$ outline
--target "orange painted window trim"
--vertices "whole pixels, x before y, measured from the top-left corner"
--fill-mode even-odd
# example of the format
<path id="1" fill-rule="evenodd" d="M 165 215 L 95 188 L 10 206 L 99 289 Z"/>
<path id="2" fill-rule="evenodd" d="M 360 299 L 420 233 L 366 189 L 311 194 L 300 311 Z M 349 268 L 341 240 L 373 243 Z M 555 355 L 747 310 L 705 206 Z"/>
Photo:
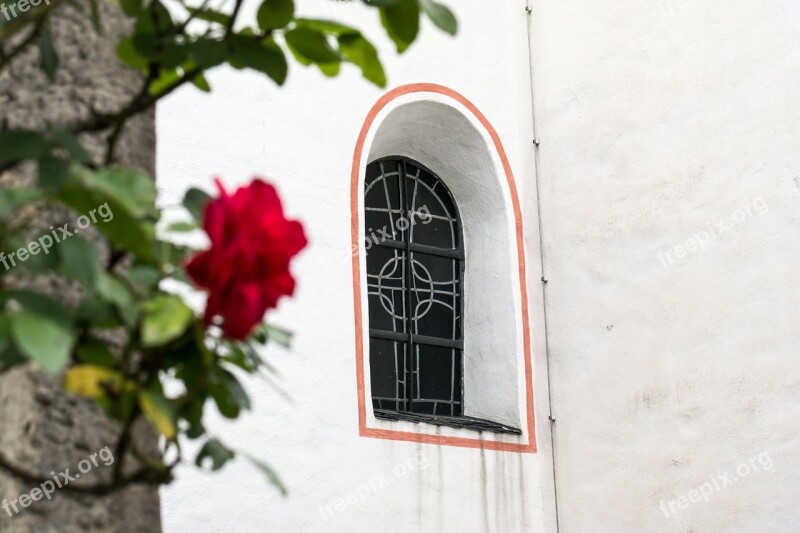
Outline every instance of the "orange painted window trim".
<path id="1" fill-rule="evenodd" d="M 522 216 L 515 182 L 509 161 L 497 132 L 488 120 L 473 103 L 457 92 L 445 86 L 425 83 L 419 83 L 399 87 L 389 92 L 379 99 L 369 112 L 359 135 L 353 159 L 351 178 L 351 236 L 354 253 L 352 258 L 355 331 L 359 434 L 364 437 L 516 452 L 533 453 L 537 452 L 535 424 L 530 331 Z M 364 373 L 363 318 L 360 255 L 361 232 L 359 226 L 360 209 L 359 200 L 361 177 L 361 161 L 366 139 L 378 114 L 391 102 L 397 98 L 412 93 L 436 93 L 447 96 L 460 103 L 474 115 L 490 135 L 501 161 L 506 177 L 513 208 L 515 221 L 523 332 L 525 381 L 526 391 L 526 410 L 528 443 L 501 442 L 474 438 L 445 436 L 372 428 L 366 425 L 366 397 Z"/>

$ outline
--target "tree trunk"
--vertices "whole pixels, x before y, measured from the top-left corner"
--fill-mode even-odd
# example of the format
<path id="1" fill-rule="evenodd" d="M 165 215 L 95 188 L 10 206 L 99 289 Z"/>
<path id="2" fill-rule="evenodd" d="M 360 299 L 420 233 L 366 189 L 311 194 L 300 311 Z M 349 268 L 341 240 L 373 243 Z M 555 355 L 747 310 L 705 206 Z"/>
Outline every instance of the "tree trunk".
<path id="1" fill-rule="evenodd" d="M 137 72 L 124 68 L 115 57 L 116 42 L 127 33 L 129 22 L 113 3 L 99 2 L 104 34 L 98 35 L 92 27 L 87 3 L 79 3 L 86 12 L 81 12 L 71 5 L 60 5 L 51 16 L 52 32 L 60 60 L 56 83 L 49 83 L 39 67 L 39 52 L 35 45 L 16 58 L 8 69 L 0 75 L 0 129 L 35 128 L 75 123 L 91 118 L 93 114 L 114 112 L 141 87 L 141 78 Z M 70 469 L 69 475 L 75 478 L 79 463 L 106 448 L 114 452 L 120 427 L 92 402 L 69 396 L 61 392 L 57 379 L 44 375 L 31 367 L 21 367 L 0 375 L 0 453 L 6 462 L 46 480 Z M 161 533 L 158 491 L 156 487 L 138 485 L 108 496 L 85 495 L 63 489 L 55 490 L 50 499 L 31 502 L 25 509 L 18 499 L 39 485 L 18 478 L 6 469 L 0 468 L 0 500 L 15 501 L 20 513 L 0 507 L 0 531 L 12 533 L 132 532 Z M 118 144 L 116 162 L 154 174 L 155 147 L 154 111 L 131 120 Z M 81 292 L 75 285 L 52 276 L 25 277 L 22 273 L 11 272 L 0 279 L 5 286 L 33 286 L 56 297 L 68 306 L 76 304 Z M 96 483 L 110 479 L 114 466 L 106 466 L 102 456 L 94 456 L 98 466 L 71 483 L 75 485 Z M 64 210 L 41 210 L 36 212 L 36 225 L 44 228 L 55 223 L 74 223 L 74 216 Z M 27 164 L 0 176 L 0 186 L 32 181 L 35 167 Z M 102 162 L 107 132 L 80 138 L 98 164 Z M 136 427 L 145 452 L 157 453 L 155 436 L 144 423 Z M 95 234 L 90 240 L 97 243 L 103 255 L 108 255 L 101 238 Z M 125 460 L 125 471 L 135 466 L 129 458 Z"/>

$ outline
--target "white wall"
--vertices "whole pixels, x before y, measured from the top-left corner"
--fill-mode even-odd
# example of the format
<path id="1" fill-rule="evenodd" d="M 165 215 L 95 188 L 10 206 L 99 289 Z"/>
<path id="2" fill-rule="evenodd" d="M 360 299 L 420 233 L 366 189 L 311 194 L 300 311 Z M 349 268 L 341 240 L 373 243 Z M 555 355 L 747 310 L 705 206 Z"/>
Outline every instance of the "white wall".
<path id="1" fill-rule="evenodd" d="M 533 4 L 537 126 L 539 131 L 548 319 L 552 360 L 560 520 L 562 532 L 788 532 L 800 530 L 800 275 L 800 149 L 800 5 L 792 0 L 620 0 L 601 2 L 563 0 Z M 691 491 L 700 487 L 708 494 L 708 502 Z"/>
<path id="2" fill-rule="evenodd" d="M 563 532 L 792 532 L 800 525 L 800 360 L 798 236 L 800 229 L 800 6 L 791 0 L 623 0 L 596 2 L 532 1 L 535 96 L 551 358 L 560 525 Z M 293 352 L 269 351 L 291 403 L 258 380 L 250 383 L 256 410 L 234 425 L 215 420 L 211 428 L 228 442 L 272 462 L 293 491 L 282 501 L 247 464 L 238 463 L 217 476 L 180 469 L 178 481 L 164 492 L 164 520 L 167 533 L 228 531 L 403 532 L 554 531 L 540 271 L 524 2 L 458 1 L 461 36 L 450 40 L 426 25 L 421 39 L 406 56 L 395 58 L 375 19 L 356 5 L 304 1 L 301 12 L 355 20 L 380 44 L 393 86 L 424 81 L 450 86 L 473 101 L 499 131 L 517 180 L 524 214 L 533 346 L 538 454 L 520 454 L 367 439 L 358 437 L 350 244 L 349 175 L 356 138 L 369 108 L 382 95 L 349 68 L 339 80 L 328 81 L 312 71 L 296 68 L 282 91 L 256 75 L 222 70 L 210 75 L 214 95 L 181 90 L 159 108 L 159 177 L 166 204 L 175 203 L 186 186 L 208 184 L 215 173 L 233 185 L 259 173 L 277 182 L 290 212 L 303 219 L 313 243 L 297 263 L 299 294 L 272 317 L 298 333 Z M 365 499 L 325 518 L 318 508 L 359 490 Z"/>
<path id="3" fill-rule="evenodd" d="M 383 93 L 362 80 L 354 68 L 346 68 L 339 80 L 327 80 L 313 70 L 294 68 L 285 87 L 279 90 L 261 76 L 222 69 L 208 76 L 215 93 L 209 96 L 187 89 L 175 94 L 158 108 L 158 175 L 165 205 L 177 203 L 185 187 L 209 184 L 214 174 L 232 185 L 259 173 L 277 183 L 290 215 L 303 219 L 312 244 L 295 265 L 300 287 L 295 298 L 283 304 L 272 320 L 297 332 L 292 354 L 270 348 L 267 358 L 281 370 L 281 385 L 292 398 L 287 401 L 259 379 L 248 382 L 256 409 L 234 425 L 217 419 L 209 426 L 226 442 L 274 464 L 290 488 L 291 495 L 283 501 L 246 462 L 239 462 L 216 475 L 204 475 L 189 467 L 178 470 L 178 480 L 163 492 L 164 523 L 167 533 L 275 531 L 279 533 L 304 532 L 532 532 L 553 531 L 554 520 L 544 358 L 536 202 L 533 176 L 525 5 L 518 1 L 497 5 L 476 0 L 453 2 L 461 24 L 460 36 L 453 40 L 425 24 L 420 42 L 401 58 L 395 57 L 373 11 L 348 3 L 302 1 L 300 13 L 354 21 L 379 43 L 392 87 L 415 82 L 440 83 L 465 95 L 488 117 L 501 136 L 517 179 L 525 216 L 539 452 L 524 454 L 362 438 L 358 434 L 350 232 L 350 170 L 357 136 L 370 108 Z M 360 490 L 364 499 L 337 511 L 334 501 Z M 334 503 L 331 514 L 319 510 Z M 464 437 L 477 435 L 462 429 Z"/>

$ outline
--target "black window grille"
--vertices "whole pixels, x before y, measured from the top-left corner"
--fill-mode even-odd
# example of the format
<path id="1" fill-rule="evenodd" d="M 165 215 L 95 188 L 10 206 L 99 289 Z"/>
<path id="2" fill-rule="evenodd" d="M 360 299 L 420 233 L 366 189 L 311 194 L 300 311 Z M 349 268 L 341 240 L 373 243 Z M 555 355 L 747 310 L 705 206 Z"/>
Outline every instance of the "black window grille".
<path id="1" fill-rule="evenodd" d="M 455 201 L 440 179 L 419 164 L 408 159 L 392 157 L 377 161 L 368 165 L 365 183 L 365 216 L 370 337 L 371 390 L 374 411 L 385 418 L 392 418 L 402 413 L 451 417 L 461 417 L 463 413 L 463 298 L 464 256 L 461 228 Z"/>

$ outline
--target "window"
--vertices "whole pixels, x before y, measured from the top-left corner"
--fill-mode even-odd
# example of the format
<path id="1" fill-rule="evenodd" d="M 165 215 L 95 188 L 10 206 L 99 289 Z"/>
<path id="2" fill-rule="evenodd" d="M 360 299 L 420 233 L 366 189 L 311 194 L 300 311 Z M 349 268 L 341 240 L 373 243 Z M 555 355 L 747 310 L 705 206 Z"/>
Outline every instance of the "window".
<path id="1" fill-rule="evenodd" d="M 366 234 L 371 386 L 373 408 L 377 418 L 432 422 L 437 424 L 484 429 L 500 432 L 519 433 L 516 429 L 486 421 L 464 416 L 464 349 L 463 318 L 465 255 L 460 221 L 456 205 L 448 189 L 440 179 L 421 165 L 407 158 L 389 157 L 373 162 L 367 167 L 364 198 Z"/>
<path id="2" fill-rule="evenodd" d="M 378 161 L 368 166 L 365 196 L 367 238 L 367 270 L 370 324 L 370 360 L 374 410 L 437 415 L 460 416 L 462 412 L 463 351 L 461 297 L 463 270 L 463 254 L 460 229 L 455 205 L 449 193 L 438 178 L 410 160 L 393 158 Z"/>
<path id="3" fill-rule="evenodd" d="M 524 235 L 524 220 L 512 167 L 498 134 L 484 114 L 464 96 L 445 86 L 416 83 L 394 89 L 379 99 L 368 113 L 355 146 L 350 177 L 351 236 L 355 359 L 359 433 L 361 437 L 532 453 L 536 451 L 533 380 L 533 347 L 544 347 L 543 337 L 531 337 L 530 305 L 543 305 L 538 290 L 529 294 L 527 278 L 538 279 L 537 263 L 529 268 L 525 242 L 539 246 Z"/>

